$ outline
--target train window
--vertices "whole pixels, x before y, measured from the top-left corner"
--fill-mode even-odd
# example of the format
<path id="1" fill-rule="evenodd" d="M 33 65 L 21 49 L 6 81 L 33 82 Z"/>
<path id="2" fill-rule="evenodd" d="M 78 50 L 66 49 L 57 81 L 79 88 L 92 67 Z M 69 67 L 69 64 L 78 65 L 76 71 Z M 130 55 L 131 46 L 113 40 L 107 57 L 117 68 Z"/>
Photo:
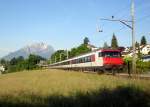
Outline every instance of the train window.
<path id="1" fill-rule="evenodd" d="M 91 62 L 91 56 L 88 56 L 84 58 L 84 62 Z"/>
<path id="2" fill-rule="evenodd" d="M 75 64 L 78 64 L 79 63 L 79 59 L 75 59 Z"/>
<path id="3" fill-rule="evenodd" d="M 99 53 L 99 57 L 102 57 L 102 53 L 100 51 Z"/>
<path id="4" fill-rule="evenodd" d="M 99 57 L 121 57 L 121 56 L 120 52 L 117 52 L 113 51 L 115 52 L 110 51 L 112 52 L 106 51 L 108 52 L 103 52 L 100 54 L 99 52 Z"/>
<path id="5" fill-rule="evenodd" d="M 79 63 L 82 63 L 82 58 L 80 58 L 79 61 Z"/>
<path id="6" fill-rule="evenodd" d="M 87 62 L 91 62 L 91 57 L 89 55 L 87 58 Z"/>
<path id="7" fill-rule="evenodd" d="M 82 58 L 82 62 L 85 63 L 85 58 L 86 57 Z"/>

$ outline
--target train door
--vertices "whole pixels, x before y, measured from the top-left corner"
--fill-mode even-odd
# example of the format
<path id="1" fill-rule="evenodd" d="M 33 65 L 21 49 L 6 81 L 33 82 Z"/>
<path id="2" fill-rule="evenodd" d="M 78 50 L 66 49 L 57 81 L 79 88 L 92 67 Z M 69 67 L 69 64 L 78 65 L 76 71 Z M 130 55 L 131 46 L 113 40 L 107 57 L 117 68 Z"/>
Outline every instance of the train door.
<path id="1" fill-rule="evenodd" d="M 95 55 L 96 58 L 95 63 L 97 67 L 102 67 L 103 65 L 103 57 L 101 55 L 101 51 L 97 51 Z"/>

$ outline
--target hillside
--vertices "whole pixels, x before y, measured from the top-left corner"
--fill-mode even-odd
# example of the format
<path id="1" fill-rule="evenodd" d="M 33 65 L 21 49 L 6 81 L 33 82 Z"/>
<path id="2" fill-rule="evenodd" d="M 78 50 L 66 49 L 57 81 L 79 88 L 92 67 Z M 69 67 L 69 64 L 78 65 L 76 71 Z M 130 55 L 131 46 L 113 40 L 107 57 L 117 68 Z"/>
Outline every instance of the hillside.
<path id="1" fill-rule="evenodd" d="M 96 107 L 95 103 L 96 105 L 102 105 L 106 107 L 109 107 L 115 103 L 118 106 L 112 106 L 115 107 L 121 106 L 124 107 L 134 107 L 130 105 L 134 105 L 139 104 L 139 106 L 144 104 L 144 107 L 149 107 L 147 105 L 149 101 L 148 99 L 150 98 L 149 93 L 148 95 L 150 88 L 150 81 L 142 80 L 135 80 L 137 81 L 130 79 L 125 79 L 109 76 L 93 74 L 90 74 L 78 72 L 67 72 L 60 70 L 35 70 L 37 71 L 27 72 L 28 71 L 0 75 L 0 105 L 1 107 L 10 106 L 20 106 L 24 107 L 29 106 L 38 106 L 65 107 L 83 107 L 90 105 L 89 107 Z M 128 106 L 124 106 L 124 105 L 127 101 L 129 104 Z M 107 104 L 108 101 L 112 103 Z"/>

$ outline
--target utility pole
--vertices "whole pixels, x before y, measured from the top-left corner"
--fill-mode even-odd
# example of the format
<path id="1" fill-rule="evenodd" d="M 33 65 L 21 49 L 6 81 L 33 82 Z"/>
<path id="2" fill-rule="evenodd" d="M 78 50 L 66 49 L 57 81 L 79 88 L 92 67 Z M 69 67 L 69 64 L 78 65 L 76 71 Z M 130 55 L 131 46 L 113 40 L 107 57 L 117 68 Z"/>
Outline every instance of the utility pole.
<path id="1" fill-rule="evenodd" d="M 134 0 L 132 0 L 131 3 L 131 14 L 132 20 L 126 20 L 114 19 L 114 16 L 112 16 L 112 19 L 105 19 L 103 18 L 99 20 L 103 20 L 110 21 L 119 22 L 125 25 L 132 30 L 132 49 L 133 47 L 132 51 L 133 49 L 132 63 L 132 72 L 136 74 L 136 56 L 135 41 L 135 11 L 134 7 L 135 9 L 134 4 Z M 129 24 L 130 22 L 131 24 L 132 25 Z"/>
<path id="2" fill-rule="evenodd" d="M 66 54 L 68 60 L 69 57 L 68 50 L 66 50 Z"/>
<path id="3" fill-rule="evenodd" d="M 52 59 L 50 59 L 50 64 L 52 64 Z"/>
<path id="4" fill-rule="evenodd" d="M 62 53 L 58 54 L 61 56 L 59 56 L 60 58 L 59 58 L 61 62 L 61 58 Z"/>
<path id="5" fill-rule="evenodd" d="M 56 55 L 55 57 L 55 64 L 56 62 Z"/>
<path id="6" fill-rule="evenodd" d="M 133 52 L 132 61 L 133 59 L 132 64 L 132 72 L 136 73 L 136 55 L 135 42 L 135 11 L 134 7 L 135 9 L 134 4 L 134 0 L 132 0 L 131 9 L 132 25 L 132 42 Z"/>
<path id="7" fill-rule="evenodd" d="M 60 53 L 59 56 L 59 61 L 62 61 L 62 55 L 66 55 L 66 59 L 68 59 L 69 55 L 68 57 L 68 51 L 67 49 L 65 53 Z"/>
<path id="8" fill-rule="evenodd" d="M 31 54 L 31 51 L 29 46 L 28 49 L 29 53 L 28 58 L 28 71 L 29 69 L 29 58 Z"/>

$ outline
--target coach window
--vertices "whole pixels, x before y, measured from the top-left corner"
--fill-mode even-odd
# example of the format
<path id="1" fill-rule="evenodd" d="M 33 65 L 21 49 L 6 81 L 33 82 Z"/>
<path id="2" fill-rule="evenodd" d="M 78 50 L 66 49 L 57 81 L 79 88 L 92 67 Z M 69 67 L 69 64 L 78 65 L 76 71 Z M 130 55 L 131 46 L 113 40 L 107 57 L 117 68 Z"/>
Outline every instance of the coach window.
<path id="1" fill-rule="evenodd" d="M 91 57 L 89 55 L 87 58 L 87 62 L 91 62 Z"/>
<path id="2" fill-rule="evenodd" d="M 75 59 L 74 62 L 75 65 L 77 63 L 77 59 Z"/>
<path id="3" fill-rule="evenodd" d="M 72 60 L 72 64 L 75 64 L 75 60 Z"/>
<path id="4" fill-rule="evenodd" d="M 70 61 L 68 61 L 67 64 L 70 64 Z"/>
<path id="5" fill-rule="evenodd" d="M 79 61 L 79 63 L 82 63 L 82 58 L 80 58 Z"/>
<path id="6" fill-rule="evenodd" d="M 77 64 L 77 59 L 75 59 L 75 64 Z"/>
<path id="7" fill-rule="evenodd" d="M 102 57 L 102 53 L 100 51 L 99 53 L 99 57 Z"/>
<path id="8" fill-rule="evenodd" d="M 88 58 L 86 56 L 85 58 L 85 62 L 88 62 Z"/>
<path id="9" fill-rule="evenodd" d="M 79 63 L 79 59 L 76 59 L 75 62 L 75 64 L 78 64 Z"/>
<path id="10" fill-rule="evenodd" d="M 82 60 L 83 63 L 85 63 L 85 57 L 83 57 Z"/>

